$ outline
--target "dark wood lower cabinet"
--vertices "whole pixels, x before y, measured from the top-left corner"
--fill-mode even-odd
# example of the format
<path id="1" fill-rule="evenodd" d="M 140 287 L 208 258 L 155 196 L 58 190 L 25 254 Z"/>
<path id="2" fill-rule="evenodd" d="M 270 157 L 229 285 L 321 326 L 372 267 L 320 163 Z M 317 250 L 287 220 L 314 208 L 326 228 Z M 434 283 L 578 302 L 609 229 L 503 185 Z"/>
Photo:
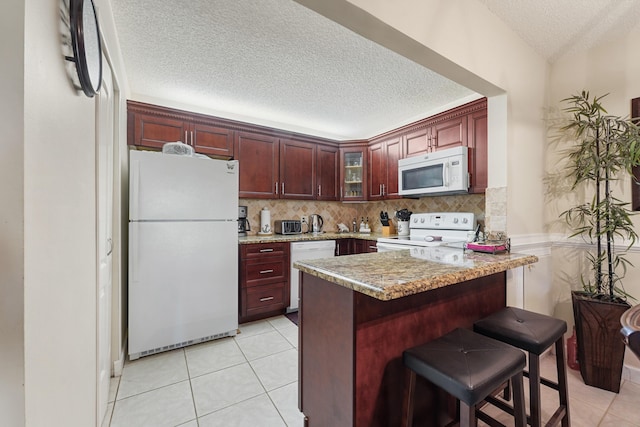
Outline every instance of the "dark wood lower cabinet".
<path id="1" fill-rule="evenodd" d="M 377 252 L 377 241 L 373 240 L 354 238 L 344 238 L 342 239 L 336 239 L 336 251 L 335 255 L 339 256 L 357 254 L 375 252 Z"/>
<path id="2" fill-rule="evenodd" d="M 355 239 L 355 253 L 368 253 L 377 252 L 377 241 L 373 240 L 363 239 Z"/>
<path id="3" fill-rule="evenodd" d="M 289 285 L 290 269 L 290 254 L 288 241 L 268 244 L 257 244 L 239 245 L 239 324 L 285 313 L 290 301 L 290 289 Z"/>
<path id="4" fill-rule="evenodd" d="M 333 426 L 382 427 L 398 425 L 401 415 L 405 373 L 402 363 L 402 351 L 439 337 L 458 327 L 471 328 L 474 321 L 497 311 L 506 305 L 506 273 L 503 272 L 454 285 L 390 301 L 381 301 L 305 273 L 302 274 L 299 333 L 299 407 L 308 419 L 308 427 Z M 444 421 L 455 414 L 455 404 L 440 391 L 421 381 L 417 384 L 414 425 L 432 425 L 434 411 L 442 412 L 440 419 Z M 438 396 L 444 397 L 446 403 L 440 402 Z"/>
<path id="5" fill-rule="evenodd" d="M 350 255 L 355 253 L 354 244 L 355 246 L 355 239 L 351 238 L 345 238 L 341 239 L 336 239 L 336 250 L 335 255 L 338 256 Z"/>

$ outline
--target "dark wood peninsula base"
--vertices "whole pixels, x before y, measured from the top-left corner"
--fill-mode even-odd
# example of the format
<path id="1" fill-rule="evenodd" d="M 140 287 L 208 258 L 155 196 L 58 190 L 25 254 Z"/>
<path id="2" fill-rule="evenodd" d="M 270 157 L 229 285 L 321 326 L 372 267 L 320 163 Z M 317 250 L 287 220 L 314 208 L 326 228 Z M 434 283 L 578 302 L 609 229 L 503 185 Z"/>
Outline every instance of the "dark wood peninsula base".
<path id="1" fill-rule="evenodd" d="M 403 350 L 441 336 L 458 327 L 471 328 L 474 321 L 497 311 L 506 305 L 506 271 L 388 301 L 382 301 L 307 273 L 301 273 L 299 348 L 299 407 L 307 418 L 309 427 L 346 426 L 368 427 L 383 426 L 395 426 L 400 425 L 405 374 L 401 359 Z M 452 412 L 451 404 L 437 403 L 436 394 L 442 394 L 427 384 L 418 384 L 415 413 L 416 422 L 420 422 L 421 414 L 427 415 L 426 425 L 433 421 L 435 412 Z"/>

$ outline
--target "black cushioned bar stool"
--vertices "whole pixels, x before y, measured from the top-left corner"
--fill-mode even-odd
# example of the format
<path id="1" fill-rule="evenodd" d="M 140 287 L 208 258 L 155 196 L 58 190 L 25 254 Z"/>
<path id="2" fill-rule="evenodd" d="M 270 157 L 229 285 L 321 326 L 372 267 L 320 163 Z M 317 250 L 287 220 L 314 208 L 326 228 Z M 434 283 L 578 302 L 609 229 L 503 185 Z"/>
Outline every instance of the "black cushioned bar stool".
<path id="1" fill-rule="evenodd" d="M 552 317 L 512 307 L 508 307 L 476 322 L 473 327 L 476 332 L 501 341 L 528 352 L 529 360 L 529 369 L 523 373 L 529 378 L 530 400 L 530 415 L 527 421 L 533 427 L 541 427 L 541 410 L 540 383 L 559 392 L 559 405 L 546 426 L 557 425 L 561 421 L 563 427 L 569 427 L 570 423 L 567 387 L 567 378 L 564 357 L 564 343 L 563 336 L 567 329 L 566 322 Z M 540 355 L 555 343 L 555 348 L 558 382 L 553 382 L 540 376 Z M 509 405 L 499 400 L 491 398 L 486 400 L 509 413 Z"/>
<path id="2" fill-rule="evenodd" d="M 460 427 L 477 427 L 477 415 L 483 419 L 491 417 L 476 410 L 476 405 L 482 401 L 502 384 L 510 380 L 513 386 L 515 411 L 510 411 L 514 415 L 516 427 L 526 427 L 526 415 L 523 386 L 523 370 L 526 364 L 526 359 L 523 352 L 511 346 L 465 329 L 456 329 L 448 334 L 422 345 L 403 351 L 403 363 L 408 369 L 408 383 L 405 388 L 402 427 L 411 427 L 413 419 L 413 408 L 416 374 L 441 388 L 458 399 L 460 408 Z"/>

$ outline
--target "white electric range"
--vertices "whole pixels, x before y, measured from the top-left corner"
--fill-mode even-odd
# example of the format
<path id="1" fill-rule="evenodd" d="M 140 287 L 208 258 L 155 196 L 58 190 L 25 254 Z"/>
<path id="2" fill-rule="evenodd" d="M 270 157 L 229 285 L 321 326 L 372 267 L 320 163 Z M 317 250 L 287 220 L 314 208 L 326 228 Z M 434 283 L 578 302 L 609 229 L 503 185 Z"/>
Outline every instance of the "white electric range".
<path id="1" fill-rule="evenodd" d="M 382 238 L 377 239 L 378 252 L 385 252 L 395 250 L 430 247 L 439 247 L 443 246 L 464 249 L 465 242 L 474 240 L 477 225 L 474 213 L 464 212 L 441 212 L 439 213 L 419 213 L 410 215 L 409 236 L 402 236 Z"/>

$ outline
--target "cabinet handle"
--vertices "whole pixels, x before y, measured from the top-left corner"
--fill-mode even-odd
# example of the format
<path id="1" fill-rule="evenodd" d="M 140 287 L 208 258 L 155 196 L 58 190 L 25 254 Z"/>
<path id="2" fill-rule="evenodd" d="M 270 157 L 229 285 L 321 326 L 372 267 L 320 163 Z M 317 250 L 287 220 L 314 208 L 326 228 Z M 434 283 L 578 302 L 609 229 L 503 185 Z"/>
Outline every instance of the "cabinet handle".
<path id="1" fill-rule="evenodd" d="M 260 274 L 264 274 L 273 273 L 274 271 L 273 269 L 270 269 L 266 270 L 262 270 L 261 269 Z"/>
<path id="2" fill-rule="evenodd" d="M 274 297 L 272 296 L 268 297 L 266 297 L 260 298 L 259 302 L 264 302 L 269 301 L 274 299 Z"/>
<path id="3" fill-rule="evenodd" d="M 318 196 L 321 197 L 321 185 L 318 185 Z"/>
<path id="4" fill-rule="evenodd" d="M 276 180 L 275 185 L 275 194 L 278 195 L 278 183 Z"/>
<path id="5" fill-rule="evenodd" d="M 377 251 L 377 246 L 373 245 L 370 245 L 369 248 L 371 250 Z"/>
<path id="6" fill-rule="evenodd" d="M 381 195 L 384 196 L 385 194 L 386 189 L 386 185 L 384 184 L 382 184 L 382 190 Z"/>
<path id="7" fill-rule="evenodd" d="M 185 130 L 184 142 L 185 144 L 189 144 L 188 137 L 188 131 Z"/>
<path id="8" fill-rule="evenodd" d="M 191 145 L 195 147 L 194 139 L 194 135 L 192 130 L 190 133 L 191 135 Z"/>
<path id="9" fill-rule="evenodd" d="M 273 252 L 274 249 L 272 248 L 267 248 L 263 249 L 260 249 L 261 254 L 262 253 L 267 252 Z"/>
<path id="10" fill-rule="evenodd" d="M 281 195 L 285 195 L 285 184 L 283 181 L 281 184 Z"/>

